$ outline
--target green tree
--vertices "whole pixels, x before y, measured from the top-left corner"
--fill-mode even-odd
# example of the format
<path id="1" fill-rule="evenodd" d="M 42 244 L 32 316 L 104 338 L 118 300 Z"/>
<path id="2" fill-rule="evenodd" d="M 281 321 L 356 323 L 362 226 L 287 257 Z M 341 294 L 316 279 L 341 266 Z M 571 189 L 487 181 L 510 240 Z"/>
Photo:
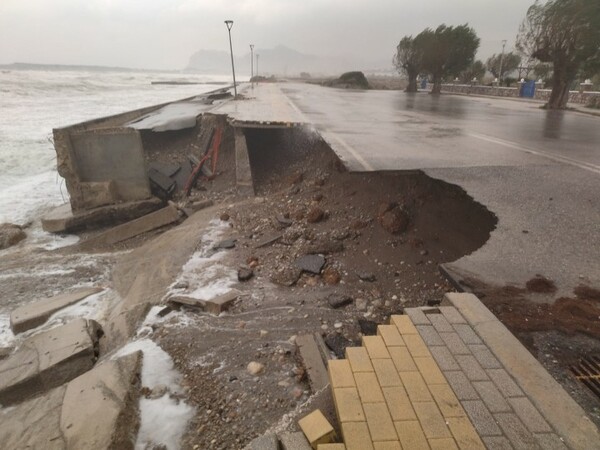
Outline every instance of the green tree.
<path id="1" fill-rule="evenodd" d="M 479 60 L 475 60 L 467 69 L 463 70 L 459 76 L 459 79 L 464 83 L 468 83 L 475 79 L 480 82 L 484 77 L 486 72 L 486 68 L 483 62 Z"/>
<path id="2" fill-rule="evenodd" d="M 550 81 L 552 77 L 552 64 L 546 63 L 537 63 L 533 68 L 533 72 L 536 80 Z"/>
<path id="3" fill-rule="evenodd" d="M 399 73 L 405 74 L 408 78 L 408 85 L 405 91 L 408 92 L 417 92 L 417 77 L 421 69 L 422 61 L 422 50 L 418 46 L 418 40 L 410 36 L 405 36 L 400 41 L 396 49 L 396 53 L 392 61 Z"/>
<path id="4" fill-rule="evenodd" d="M 518 54 L 511 52 L 503 54 L 495 54 L 486 60 L 486 69 L 491 72 L 494 77 L 500 80 L 504 79 L 505 76 L 516 70 L 519 66 L 521 62 L 521 58 Z"/>
<path id="5" fill-rule="evenodd" d="M 522 24 L 517 39 L 517 47 L 524 53 L 542 62 L 552 63 L 553 69 L 552 91 L 548 102 L 546 106 L 551 109 L 565 109 L 568 99 L 569 87 L 582 67 L 594 68 L 600 61 L 600 0 L 549 0 L 546 4 L 536 0 L 534 4 L 530 7 Z"/>
<path id="6" fill-rule="evenodd" d="M 480 41 L 473 29 L 466 24 L 454 27 L 442 24 L 434 31 L 426 29 L 418 36 L 423 53 L 423 69 L 432 76 L 433 82 L 432 94 L 440 94 L 442 81 L 449 76 L 455 77 L 472 64 Z"/>

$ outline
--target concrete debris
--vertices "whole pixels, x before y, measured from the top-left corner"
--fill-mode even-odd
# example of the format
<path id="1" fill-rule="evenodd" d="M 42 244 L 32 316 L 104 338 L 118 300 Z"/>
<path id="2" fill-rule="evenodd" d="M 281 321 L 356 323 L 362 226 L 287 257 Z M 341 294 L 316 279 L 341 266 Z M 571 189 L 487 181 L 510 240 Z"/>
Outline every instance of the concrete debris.
<path id="1" fill-rule="evenodd" d="M 148 175 L 150 180 L 151 189 L 153 194 L 164 200 L 170 199 L 175 191 L 176 185 L 175 181 L 160 171 L 152 167 L 150 167 L 148 171 Z"/>
<path id="2" fill-rule="evenodd" d="M 100 326 L 94 320 L 76 319 L 69 323 L 36 335 L 26 340 L 17 351 L 8 358 L 0 363 L 0 404 L 6 406 L 17 403 L 58 386 L 70 380 L 91 369 L 94 365 L 98 357 L 98 344 L 99 337 L 102 333 Z"/>
<path id="3" fill-rule="evenodd" d="M 329 384 L 327 369 L 318 345 L 313 335 L 301 335 L 296 337 L 295 342 L 309 379 L 311 388 L 313 392 L 319 391 Z"/>
<path id="4" fill-rule="evenodd" d="M 285 216 L 281 214 L 277 214 L 276 217 L 275 217 L 279 225 L 280 225 L 283 227 L 288 227 L 292 225 L 294 223 L 293 222 L 290 218 Z"/>
<path id="5" fill-rule="evenodd" d="M 363 336 L 369 336 L 376 335 L 377 333 L 377 323 L 373 321 L 368 320 L 359 318 L 357 321 L 359 325 L 361 332 Z"/>
<path id="6" fill-rule="evenodd" d="M 208 200 L 204 200 L 193 202 L 188 205 L 186 205 L 186 208 L 190 209 L 194 212 L 201 210 L 214 205 L 214 201 L 209 199 Z"/>
<path id="7" fill-rule="evenodd" d="M 279 450 L 279 441 L 276 434 L 271 433 L 256 438 L 249 443 L 243 450 Z"/>
<path id="8" fill-rule="evenodd" d="M 169 206 L 129 222 L 112 228 L 79 244 L 82 249 L 88 249 L 100 246 L 109 246 L 126 240 L 144 233 L 170 224 L 180 219 L 180 213 L 176 207 L 169 205 Z"/>
<path id="9" fill-rule="evenodd" d="M 335 309 L 343 307 L 351 303 L 352 303 L 353 299 L 350 296 L 342 294 L 331 294 L 328 298 L 328 303 L 331 307 Z"/>
<path id="10" fill-rule="evenodd" d="M 87 288 L 81 288 L 73 291 L 30 303 L 13 310 L 10 317 L 10 323 L 12 331 L 16 334 L 23 332 L 36 327 L 46 322 L 50 316 L 59 310 L 80 301 L 89 296 L 100 292 L 104 289 L 96 287 L 89 287 Z"/>
<path id="11" fill-rule="evenodd" d="M 105 206 L 73 212 L 70 204 L 66 203 L 54 209 L 41 219 L 43 231 L 54 233 L 68 233 L 85 229 L 93 229 L 108 225 L 114 225 L 133 220 L 139 217 L 144 216 L 160 208 L 162 204 L 161 200 L 155 197 L 145 200 L 128 202 Z"/>
<path id="12" fill-rule="evenodd" d="M 254 275 L 254 273 L 252 269 L 248 268 L 241 268 L 237 270 L 239 271 L 237 276 L 239 281 L 242 282 L 250 280 Z"/>
<path id="13" fill-rule="evenodd" d="M 298 421 L 299 426 L 303 432 L 313 449 L 317 450 L 320 445 L 334 442 L 337 437 L 333 427 L 319 409 L 315 410 Z"/>
<path id="14" fill-rule="evenodd" d="M 355 346 L 356 344 L 338 333 L 331 333 L 324 338 L 324 341 L 328 348 L 332 350 L 338 359 L 341 359 L 345 357 L 345 348 L 351 346 Z"/>
<path id="15" fill-rule="evenodd" d="M 235 247 L 236 245 L 236 239 L 228 239 L 219 242 L 213 246 L 213 249 L 231 249 Z"/>
<path id="16" fill-rule="evenodd" d="M 212 314 L 218 315 L 225 310 L 239 297 L 240 293 L 238 290 L 232 289 L 226 293 L 207 300 L 184 296 L 174 296 L 169 298 L 169 302 L 182 305 L 196 307 L 204 310 Z"/>
<path id="17" fill-rule="evenodd" d="M 288 287 L 294 285 L 299 279 L 302 273 L 302 269 L 298 267 L 292 266 L 285 267 L 279 268 L 276 272 L 272 274 L 271 279 L 273 283 Z"/>
<path id="18" fill-rule="evenodd" d="M 344 245 L 342 241 L 338 240 L 333 240 L 321 238 L 310 243 L 306 248 L 306 253 L 311 254 L 327 254 L 336 253 L 340 252 L 344 250 Z"/>
<path id="19" fill-rule="evenodd" d="M 27 237 L 25 233 L 20 226 L 13 224 L 8 223 L 0 224 L 0 250 L 10 247 L 17 244 L 21 241 Z"/>
<path id="20" fill-rule="evenodd" d="M 320 274 L 324 266 L 326 261 L 324 257 L 320 255 L 306 255 L 296 260 L 295 265 L 303 271 L 308 272 L 314 274 Z"/>
<path id="21" fill-rule="evenodd" d="M 278 241 L 284 236 L 280 233 L 276 233 L 278 234 L 271 235 L 264 238 L 260 240 L 255 244 L 255 248 L 261 248 L 274 243 Z"/>
<path id="22" fill-rule="evenodd" d="M 311 450 L 311 447 L 309 443 L 302 432 L 289 432 L 287 433 L 283 433 L 279 436 L 281 445 L 283 450 Z"/>
<path id="23" fill-rule="evenodd" d="M 248 364 L 247 369 L 248 373 L 252 375 L 258 375 L 264 371 L 264 365 L 260 363 L 253 361 Z"/>
<path id="24" fill-rule="evenodd" d="M 26 401 L 15 407 L 5 411 L 0 422 L 0 440 L 4 448 L 17 449 L 32 448 L 50 450 L 85 449 L 91 450 L 118 449 L 133 450 L 139 424 L 137 408 L 139 394 L 142 353 L 137 352 L 118 359 L 105 361 L 90 371 L 76 378 L 67 384 L 56 388 L 39 397 Z"/>

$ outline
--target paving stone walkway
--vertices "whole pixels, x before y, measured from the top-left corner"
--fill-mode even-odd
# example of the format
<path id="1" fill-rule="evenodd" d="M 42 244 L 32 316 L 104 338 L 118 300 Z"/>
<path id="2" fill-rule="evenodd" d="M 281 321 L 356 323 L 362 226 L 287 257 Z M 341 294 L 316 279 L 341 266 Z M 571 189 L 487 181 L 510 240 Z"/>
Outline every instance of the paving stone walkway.
<path id="1" fill-rule="evenodd" d="M 328 369 L 337 415 L 347 450 L 390 449 L 535 449 L 600 448 L 600 436 L 597 429 L 578 406 L 521 345 L 474 296 L 467 294 L 450 294 L 448 300 L 461 306 L 441 306 L 437 308 L 408 308 L 405 315 L 392 316 L 390 325 L 378 325 L 378 335 L 363 337 L 363 347 L 346 348 L 346 359 L 330 361 Z M 545 393 L 530 389 L 531 377 L 538 377 L 539 383 L 554 391 Z M 550 413 L 558 399 L 568 417 Z M 502 346 L 512 346 L 508 354 Z M 486 339 L 491 328 L 495 334 Z"/>

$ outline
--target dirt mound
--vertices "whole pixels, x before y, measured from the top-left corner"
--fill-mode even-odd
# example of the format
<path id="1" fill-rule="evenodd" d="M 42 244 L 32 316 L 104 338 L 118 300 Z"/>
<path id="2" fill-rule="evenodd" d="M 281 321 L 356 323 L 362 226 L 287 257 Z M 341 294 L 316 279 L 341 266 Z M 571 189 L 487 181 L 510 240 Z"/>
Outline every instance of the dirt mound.
<path id="1" fill-rule="evenodd" d="M 557 288 L 554 282 L 545 277 L 541 276 L 542 275 L 538 275 L 526 282 L 526 287 L 530 292 L 541 293 L 552 293 L 556 292 Z"/>

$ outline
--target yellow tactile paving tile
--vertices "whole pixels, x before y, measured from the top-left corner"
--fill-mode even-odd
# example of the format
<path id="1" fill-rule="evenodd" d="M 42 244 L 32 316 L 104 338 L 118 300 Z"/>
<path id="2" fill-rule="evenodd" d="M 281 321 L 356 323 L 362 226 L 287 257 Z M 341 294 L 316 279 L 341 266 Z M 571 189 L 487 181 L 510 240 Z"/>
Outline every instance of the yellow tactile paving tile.
<path id="1" fill-rule="evenodd" d="M 422 375 L 425 381 L 428 385 L 441 384 L 446 384 L 447 382 L 445 377 L 442 373 L 434 359 L 430 356 L 425 357 L 415 357 L 414 361 L 417 366 L 419 371 Z"/>
<path id="2" fill-rule="evenodd" d="M 423 402 L 432 401 L 433 399 L 421 374 L 418 372 L 401 372 L 400 375 L 401 379 L 411 402 Z"/>
<path id="3" fill-rule="evenodd" d="M 459 450 L 453 438 L 443 438 L 441 439 L 429 439 L 428 441 L 430 446 L 432 450 Z"/>
<path id="4" fill-rule="evenodd" d="M 333 360 L 329 361 L 328 366 L 328 370 L 332 389 L 333 388 L 354 387 L 355 385 L 354 377 L 351 369 L 350 364 L 347 360 L 342 359 L 340 360 Z"/>
<path id="5" fill-rule="evenodd" d="M 407 347 L 390 347 L 388 350 L 398 372 L 409 371 L 417 371 L 418 369 Z"/>
<path id="6" fill-rule="evenodd" d="M 470 420 L 466 417 L 455 417 L 446 419 L 453 436 L 459 448 L 463 450 L 484 450 L 485 446 L 479 437 Z"/>
<path id="7" fill-rule="evenodd" d="M 399 441 L 390 441 L 388 442 L 374 442 L 373 445 L 375 450 L 402 450 L 402 447 Z"/>
<path id="8" fill-rule="evenodd" d="M 399 422 L 394 422 L 395 427 L 400 440 L 401 444 L 404 449 L 417 450 L 429 450 L 430 447 L 418 421 L 403 421 Z"/>
<path id="9" fill-rule="evenodd" d="M 363 345 L 367 350 L 368 353 L 371 360 L 376 359 L 389 359 L 390 356 L 385 343 L 381 336 L 363 336 L 362 341 L 363 341 Z"/>
<path id="10" fill-rule="evenodd" d="M 432 402 L 417 402 L 413 403 L 413 407 L 418 418 L 424 433 L 428 439 L 437 438 L 451 438 L 452 435 L 435 402 L 431 401 Z"/>
<path id="11" fill-rule="evenodd" d="M 382 337 L 387 347 L 391 347 L 400 346 L 405 346 L 404 340 L 402 338 L 399 332 L 397 327 L 393 325 L 379 325 L 377 328 L 378 335 Z"/>
<path id="12" fill-rule="evenodd" d="M 392 419 L 385 403 L 369 403 L 363 405 L 368 427 L 370 432 L 371 438 L 373 442 L 384 441 L 392 441 L 398 439 Z"/>
<path id="13" fill-rule="evenodd" d="M 341 425 L 342 433 L 347 450 L 374 450 L 374 449 L 366 422 L 342 422 Z"/>
<path id="14" fill-rule="evenodd" d="M 357 422 L 366 420 L 364 414 L 362 406 L 358 392 L 356 388 L 338 388 L 333 390 L 334 398 L 338 417 L 341 422 Z"/>
<path id="15" fill-rule="evenodd" d="M 439 385 L 430 385 L 429 389 L 435 400 L 443 416 L 447 418 L 450 417 L 462 417 L 466 415 L 465 411 L 451 388 L 448 384 L 443 384 Z"/>
<path id="16" fill-rule="evenodd" d="M 410 319 L 408 315 L 391 315 L 391 321 L 398 329 L 401 335 L 418 334 L 418 332 L 416 328 Z"/>
<path id="17" fill-rule="evenodd" d="M 410 352 L 413 357 L 424 357 L 431 356 L 427 346 L 423 340 L 420 335 L 414 335 L 403 335 L 403 338 Z"/>
<path id="18" fill-rule="evenodd" d="M 372 363 L 378 380 L 381 387 L 385 387 L 402 386 L 402 382 L 394 364 L 391 359 L 376 359 L 371 361 Z"/>
<path id="19" fill-rule="evenodd" d="M 383 394 L 376 375 L 374 372 L 360 372 L 354 374 L 355 379 L 359 394 L 362 403 L 376 403 L 385 401 Z"/>
<path id="20" fill-rule="evenodd" d="M 408 420 L 416 420 L 417 418 L 407 394 L 403 387 L 388 387 L 386 388 L 382 388 L 390 413 L 394 422 Z"/>
<path id="21" fill-rule="evenodd" d="M 351 368 L 354 373 L 361 372 L 373 372 L 374 368 L 373 367 L 367 351 L 365 347 L 346 347 L 346 359 L 350 362 Z"/>

